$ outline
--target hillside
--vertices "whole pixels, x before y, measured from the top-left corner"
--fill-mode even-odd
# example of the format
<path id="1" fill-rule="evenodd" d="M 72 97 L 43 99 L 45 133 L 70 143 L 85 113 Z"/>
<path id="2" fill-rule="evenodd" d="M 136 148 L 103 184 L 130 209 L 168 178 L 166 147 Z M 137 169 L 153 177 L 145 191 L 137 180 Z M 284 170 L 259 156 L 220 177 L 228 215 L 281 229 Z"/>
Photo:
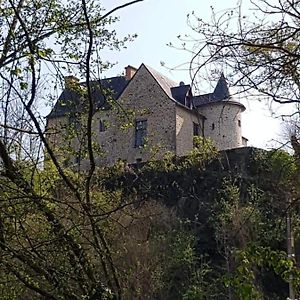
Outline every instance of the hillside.
<path id="1" fill-rule="evenodd" d="M 298 186 L 298 168 L 294 158 L 282 151 L 266 151 L 254 148 L 240 148 L 219 153 L 211 144 L 197 144 L 188 156 L 179 158 L 168 154 L 163 160 L 130 166 L 120 160 L 114 167 L 97 169 L 86 189 L 87 173 L 65 168 L 64 172 L 71 181 L 66 181 L 53 166 L 49 165 L 45 169 L 34 173 L 29 162 L 11 162 L 1 178 L 0 244 L 1 248 L 0 294 L 3 299 L 76 299 L 88 294 L 88 299 L 162 299 L 286 299 L 288 295 L 288 281 L 292 280 L 296 291 L 300 281 L 299 271 L 294 259 L 287 259 L 287 215 L 291 221 L 295 241 L 299 241 Z"/>
<path id="2" fill-rule="evenodd" d="M 212 156 L 207 153 L 181 158 L 170 157 L 164 161 L 135 166 L 123 173 L 117 167 L 105 182 L 105 187 L 114 191 L 117 187 L 122 189 L 125 195 L 131 197 L 135 194 L 137 210 L 151 202 L 157 202 L 164 206 L 179 218 L 183 229 L 194 237 L 194 248 L 196 275 L 191 272 L 187 277 L 178 279 L 183 284 L 193 284 L 191 290 L 187 289 L 188 299 L 285 299 L 288 295 L 288 287 L 285 266 L 279 266 L 279 259 L 285 259 L 287 248 L 286 219 L 288 198 L 294 199 L 296 191 L 292 186 L 298 181 L 295 175 L 295 164 L 292 157 L 282 151 L 267 151 L 255 148 L 248 147 L 229 150 Z M 294 204 L 291 209 L 293 217 L 294 235 L 298 237 L 298 223 L 297 208 Z M 160 299 L 182 299 L 179 290 L 177 295 L 165 296 Z M 247 256 L 248 266 L 242 264 L 241 255 Z M 276 257 L 272 262 L 268 261 L 270 255 Z M 173 276 L 183 276 L 179 268 L 179 274 Z"/>

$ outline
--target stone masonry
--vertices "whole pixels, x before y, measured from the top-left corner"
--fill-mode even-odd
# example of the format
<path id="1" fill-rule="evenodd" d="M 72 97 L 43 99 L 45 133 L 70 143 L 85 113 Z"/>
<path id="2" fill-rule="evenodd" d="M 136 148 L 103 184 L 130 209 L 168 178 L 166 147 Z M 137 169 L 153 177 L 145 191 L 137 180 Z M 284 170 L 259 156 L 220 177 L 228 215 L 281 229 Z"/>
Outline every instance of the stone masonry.
<path id="1" fill-rule="evenodd" d="M 194 96 L 190 86 L 181 82 L 179 85 L 146 65 L 142 64 L 138 69 L 128 66 L 124 77 L 116 77 L 100 81 L 102 87 L 99 90 L 99 82 L 92 83 L 94 93 L 93 98 L 96 108 L 93 120 L 93 136 L 94 142 L 98 147 L 96 158 L 97 165 L 111 165 L 120 160 L 124 160 L 129 164 L 144 161 L 161 159 L 165 153 L 170 152 L 179 156 L 187 155 L 193 148 L 193 135 L 198 135 L 211 138 L 220 150 L 235 148 L 244 146 L 241 129 L 241 113 L 245 110 L 244 106 L 231 98 L 224 76 L 222 75 L 213 93 L 204 95 Z M 66 165 L 74 166 L 79 165 L 83 169 L 88 168 L 88 161 L 84 151 L 85 138 L 84 133 L 84 102 L 77 90 L 73 91 L 69 84 L 75 77 L 68 77 L 67 85 L 47 119 L 47 127 L 48 139 Z M 107 97 L 103 95 L 103 86 L 111 91 L 111 96 Z M 68 129 L 69 124 L 73 124 L 71 135 Z"/>

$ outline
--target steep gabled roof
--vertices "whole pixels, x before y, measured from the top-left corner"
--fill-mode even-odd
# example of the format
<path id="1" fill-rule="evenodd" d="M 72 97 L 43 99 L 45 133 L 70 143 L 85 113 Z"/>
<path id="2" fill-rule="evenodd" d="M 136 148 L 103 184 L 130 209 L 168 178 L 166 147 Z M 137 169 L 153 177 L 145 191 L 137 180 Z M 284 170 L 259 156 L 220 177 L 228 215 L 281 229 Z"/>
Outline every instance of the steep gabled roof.
<path id="1" fill-rule="evenodd" d="M 160 86 L 167 96 L 173 101 L 178 104 L 187 108 L 191 108 L 190 107 L 186 105 L 186 98 L 191 90 L 191 89 L 190 85 L 186 85 L 182 84 L 179 85 L 174 81 L 163 75 L 157 71 L 150 67 L 144 64 L 142 64 L 149 72 Z"/>
<path id="2" fill-rule="evenodd" d="M 176 99 L 174 99 L 171 92 L 171 88 L 177 86 L 178 84 L 174 81 L 163 75 L 157 71 L 150 67 L 144 64 L 143 64 L 146 68 L 151 74 L 164 91 L 172 100 L 176 101 Z"/>
<path id="3" fill-rule="evenodd" d="M 210 103 L 222 101 L 227 101 L 231 98 L 226 80 L 222 73 L 214 90 L 214 92 L 202 95 L 194 96 L 192 95 L 191 86 L 183 83 L 178 84 L 174 81 L 163 75 L 149 66 L 142 64 L 139 68 L 136 73 L 139 73 L 140 68 L 144 67 L 159 85 L 164 93 L 173 101 L 177 104 L 186 108 L 191 109 L 191 99 L 194 106 L 195 107 L 201 106 Z M 123 76 L 117 76 L 119 77 L 114 77 L 91 82 L 92 92 L 92 97 L 95 105 L 95 109 L 108 106 L 106 99 L 109 98 L 113 100 L 117 100 L 125 89 L 129 81 Z M 48 118 L 53 118 L 63 116 L 69 113 L 74 113 L 83 111 L 85 108 L 85 102 L 79 92 L 65 88 L 59 98 L 51 112 L 48 116 Z M 79 83 L 82 88 L 86 88 L 86 83 Z"/>
<path id="4" fill-rule="evenodd" d="M 91 81 L 92 97 L 96 108 L 103 107 L 105 104 L 106 97 L 114 100 L 118 99 L 119 96 L 126 86 L 127 84 L 125 77 L 121 76 L 104 79 L 99 80 L 101 81 Z M 61 94 L 54 107 L 48 116 L 48 118 L 52 118 L 64 116 L 68 113 L 74 113 L 79 112 L 83 110 L 85 104 L 79 92 L 65 88 Z M 86 83 L 80 83 L 81 88 L 86 88 Z"/>

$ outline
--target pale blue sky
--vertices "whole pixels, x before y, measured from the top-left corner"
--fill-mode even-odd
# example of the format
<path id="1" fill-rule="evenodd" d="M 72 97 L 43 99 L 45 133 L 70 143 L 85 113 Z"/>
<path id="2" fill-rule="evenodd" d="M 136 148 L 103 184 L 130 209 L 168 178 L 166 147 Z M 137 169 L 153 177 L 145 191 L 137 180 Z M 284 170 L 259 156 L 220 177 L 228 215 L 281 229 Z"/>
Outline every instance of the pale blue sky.
<path id="1" fill-rule="evenodd" d="M 211 6 L 218 7 L 218 10 L 236 6 L 237 0 L 222 0 L 224 1 L 210 0 L 205 1 L 197 0 L 146 0 L 119 11 L 115 15 L 120 16 L 120 21 L 116 25 L 116 29 L 120 36 L 130 33 L 137 33 L 138 37 L 135 41 L 128 45 L 128 49 L 109 55 L 110 59 L 118 61 L 119 65 L 111 71 L 114 73 L 121 72 L 123 66 L 130 64 L 134 66 L 138 66 L 142 63 L 147 64 L 168 76 L 176 81 L 180 80 L 189 81 L 189 76 L 188 72 L 170 72 L 160 64 L 161 61 L 165 62 L 168 67 L 173 67 L 181 64 L 190 61 L 191 55 L 185 52 L 170 48 L 166 44 L 170 42 L 174 44 L 180 44 L 176 36 L 191 32 L 187 24 L 187 15 L 193 11 L 197 12 L 198 16 L 209 18 L 211 14 Z M 103 5 L 107 10 L 121 4 L 129 2 L 125 0 L 103 0 Z"/>
<path id="2" fill-rule="evenodd" d="M 238 1 L 236 0 L 209 0 L 205 1 L 197 0 L 145 0 L 145 1 L 119 11 L 115 15 L 120 16 L 120 21 L 114 26 L 120 36 L 130 33 L 137 33 L 138 37 L 135 41 L 127 45 L 128 48 L 119 52 L 105 53 L 105 58 L 119 63 L 105 76 L 114 76 L 123 72 L 125 66 L 130 65 L 137 67 L 142 63 L 149 65 L 175 81 L 189 83 L 189 71 L 170 71 L 166 68 L 161 66 L 161 61 L 165 62 L 167 67 L 173 67 L 189 61 L 191 57 L 188 53 L 171 48 L 165 45 L 170 42 L 174 44 L 178 43 L 177 36 L 180 34 L 191 33 L 187 24 L 187 14 L 193 11 L 201 18 L 209 20 L 211 15 L 211 6 L 217 11 L 235 7 Z M 266 148 L 274 145 L 272 139 L 281 139 L 278 135 L 281 131 L 280 126 L 280 122 L 271 118 L 271 114 L 268 109 L 264 104 L 253 101 L 249 102 L 244 100 L 247 110 L 243 115 L 243 135 L 249 139 L 249 144 L 254 146 Z M 129 2 L 125 0 L 103 0 L 103 5 L 107 10 L 118 5 Z"/>

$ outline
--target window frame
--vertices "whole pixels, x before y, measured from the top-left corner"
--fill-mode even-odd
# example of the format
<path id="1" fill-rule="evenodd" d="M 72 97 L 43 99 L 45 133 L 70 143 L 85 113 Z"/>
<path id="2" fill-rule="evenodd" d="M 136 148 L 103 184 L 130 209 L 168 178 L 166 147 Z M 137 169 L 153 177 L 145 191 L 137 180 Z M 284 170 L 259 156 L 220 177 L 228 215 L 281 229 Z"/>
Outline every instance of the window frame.
<path id="1" fill-rule="evenodd" d="M 200 124 L 193 122 L 193 136 L 200 136 Z"/>
<path id="2" fill-rule="evenodd" d="M 99 122 L 98 127 L 99 133 L 105 132 L 107 129 L 105 122 L 105 120 L 101 119 L 99 119 Z"/>
<path id="3" fill-rule="evenodd" d="M 134 142 L 134 146 L 135 148 L 139 148 L 144 146 L 146 142 L 147 132 L 148 122 L 147 124 L 147 119 L 138 119 L 136 120 L 135 121 L 135 131 Z"/>

